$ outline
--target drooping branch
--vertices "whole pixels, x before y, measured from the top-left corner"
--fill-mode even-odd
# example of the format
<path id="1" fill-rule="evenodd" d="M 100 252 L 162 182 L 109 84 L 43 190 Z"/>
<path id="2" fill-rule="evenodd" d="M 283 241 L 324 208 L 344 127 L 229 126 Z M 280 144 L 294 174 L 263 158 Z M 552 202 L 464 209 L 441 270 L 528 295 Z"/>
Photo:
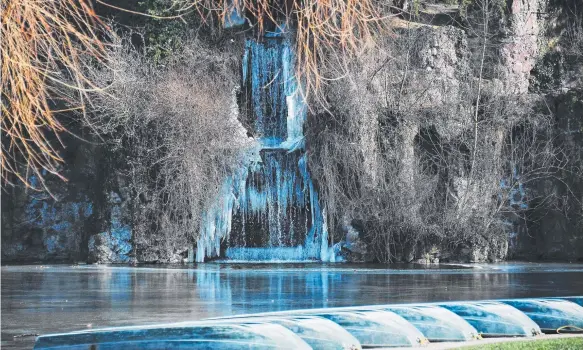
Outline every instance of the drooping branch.
<path id="1" fill-rule="evenodd" d="M 59 167 L 63 160 L 59 153 L 60 141 L 59 134 L 67 130 L 56 117 L 60 113 L 75 111 L 85 113 L 85 99 L 87 92 L 100 89 L 83 73 L 88 62 L 105 64 L 106 44 L 100 39 L 111 34 L 110 30 L 96 15 L 88 0 L 57 0 L 51 1 L 17 0 L 2 0 L 2 45 L 1 49 L 2 63 L 2 149 L 0 154 L 3 185 L 20 182 L 31 188 L 40 189 L 44 187 L 44 174 L 49 173 L 64 179 L 59 172 Z M 33 174 L 39 181 L 30 181 Z"/>

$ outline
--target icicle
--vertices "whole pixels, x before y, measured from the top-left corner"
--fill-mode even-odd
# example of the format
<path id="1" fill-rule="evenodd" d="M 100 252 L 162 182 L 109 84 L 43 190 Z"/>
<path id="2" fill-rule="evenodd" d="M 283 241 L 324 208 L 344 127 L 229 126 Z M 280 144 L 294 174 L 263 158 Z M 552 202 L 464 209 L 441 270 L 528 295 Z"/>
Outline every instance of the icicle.
<path id="1" fill-rule="evenodd" d="M 247 41 L 245 45 L 245 49 L 244 54 L 242 60 L 242 83 L 244 86 L 247 82 L 248 74 L 249 61 L 249 57 L 251 48 L 251 41 Z"/>
<path id="2" fill-rule="evenodd" d="M 261 242 L 268 242 L 268 247 L 227 247 L 227 258 L 239 260 L 295 260 L 318 259 L 325 261 L 335 261 L 333 249 L 329 247 L 326 217 L 320 207 L 318 196 L 308 170 L 303 129 L 307 113 L 307 109 L 300 86 L 295 77 L 295 57 L 292 43 L 284 38 L 285 27 L 281 26 L 262 44 L 252 40 L 246 42 L 242 68 L 242 83 L 249 87 L 251 110 L 255 118 L 255 135 L 259 142 L 256 161 L 246 161 L 244 168 L 225 181 L 218 203 L 210 208 L 203 218 L 197 249 L 197 261 L 203 261 L 205 257 L 220 255 L 220 244 L 231 232 L 233 215 L 238 212 L 244 227 L 246 220 L 253 220 L 265 226 L 269 236 Z M 302 243 L 296 241 L 294 234 L 294 213 L 299 213 L 299 208 L 307 212 L 305 224 L 305 237 Z M 289 242 L 300 245 L 293 247 L 286 246 Z"/>
<path id="3" fill-rule="evenodd" d="M 238 26 L 245 24 L 246 21 L 239 6 L 233 0 L 229 0 L 225 2 L 225 11 L 227 14 L 224 21 L 224 28 L 230 28 Z"/>

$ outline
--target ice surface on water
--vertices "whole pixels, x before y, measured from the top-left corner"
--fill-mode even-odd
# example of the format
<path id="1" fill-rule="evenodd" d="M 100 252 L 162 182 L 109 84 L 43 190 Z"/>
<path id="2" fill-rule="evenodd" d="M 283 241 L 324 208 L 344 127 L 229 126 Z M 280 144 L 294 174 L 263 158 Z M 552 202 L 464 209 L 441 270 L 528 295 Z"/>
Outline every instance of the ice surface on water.
<path id="1" fill-rule="evenodd" d="M 307 108 L 299 85 L 295 77 L 295 58 L 291 42 L 284 37 L 285 28 L 281 27 L 262 42 L 251 40 L 247 41 L 243 55 L 242 82 L 249 90 L 247 107 L 253 117 L 254 133 L 260 144 L 260 160 L 248 159 L 245 166 L 224 182 L 219 200 L 203 216 L 197 247 L 197 262 L 203 262 L 206 257 L 221 257 L 221 244 L 225 245 L 233 226 L 233 218 L 236 213 L 241 216 L 243 230 L 247 221 L 258 222 L 268 233 L 263 247 L 232 246 L 227 248 L 226 257 L 233 260 L 303 261 L 308 260 L 337 261 L 333 248 L 329 246 L 327 225 L 324 212 L 319 203 L 318 194 L 309 173 L 303 131 Z M 296 213 L 300 210 L 308 213 L 306 219 Z M 245 239 L 245 232 L 235 232 L 231 234 L 240 235 Z M 298 241 L 297 236 L 302 234 L 306 237 Z M 298 228 L 305 232 L 297 232 Z"/>

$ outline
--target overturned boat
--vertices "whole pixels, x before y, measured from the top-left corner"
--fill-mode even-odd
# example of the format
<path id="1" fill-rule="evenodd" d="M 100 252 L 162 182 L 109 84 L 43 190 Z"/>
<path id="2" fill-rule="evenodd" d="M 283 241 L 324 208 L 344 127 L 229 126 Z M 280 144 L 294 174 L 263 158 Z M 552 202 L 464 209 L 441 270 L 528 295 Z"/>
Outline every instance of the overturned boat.
<path id="1" fill-rule="evenodd" d="M 489 337 L 536 337 L 546 333 L 583 333 L 583 307 L 579 304 L 583 297 L 512 299 L 508 300 L 386 305 L 300 310 L 244 315 L 170 324 L 112 328 L 39 336 L 36 341 L 34 349 L 250 349 L 352 349 L 398 347 L 420 347 L 431 342 L 464 342 Z"/>

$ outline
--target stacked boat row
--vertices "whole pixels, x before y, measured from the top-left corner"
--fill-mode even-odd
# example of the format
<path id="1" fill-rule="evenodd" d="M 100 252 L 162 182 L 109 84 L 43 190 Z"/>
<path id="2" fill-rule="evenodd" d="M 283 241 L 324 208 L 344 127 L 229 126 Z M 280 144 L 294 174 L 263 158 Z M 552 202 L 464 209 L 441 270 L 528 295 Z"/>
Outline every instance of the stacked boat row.
<path id="1" fill-rule="evenodd" d="M 35 349 L 85 349 L 89 348 L 110 349 L 336 349 L 355 349 L 381 347 L 418 347 L 430 342 L 468 341 L 485 337 L 533 337 L 543 333 L 574 332 L 583 331 L 583 297 L 564 298 L 520 299 L 488 301 L 454 302 L 426 304 L 384 305 L 360 307 L 318 309 L 245 315 L 226 318 L 209 319 L 201 321 L 138 327 L 124 327 L 41 336 L 37 338 Z"/>

